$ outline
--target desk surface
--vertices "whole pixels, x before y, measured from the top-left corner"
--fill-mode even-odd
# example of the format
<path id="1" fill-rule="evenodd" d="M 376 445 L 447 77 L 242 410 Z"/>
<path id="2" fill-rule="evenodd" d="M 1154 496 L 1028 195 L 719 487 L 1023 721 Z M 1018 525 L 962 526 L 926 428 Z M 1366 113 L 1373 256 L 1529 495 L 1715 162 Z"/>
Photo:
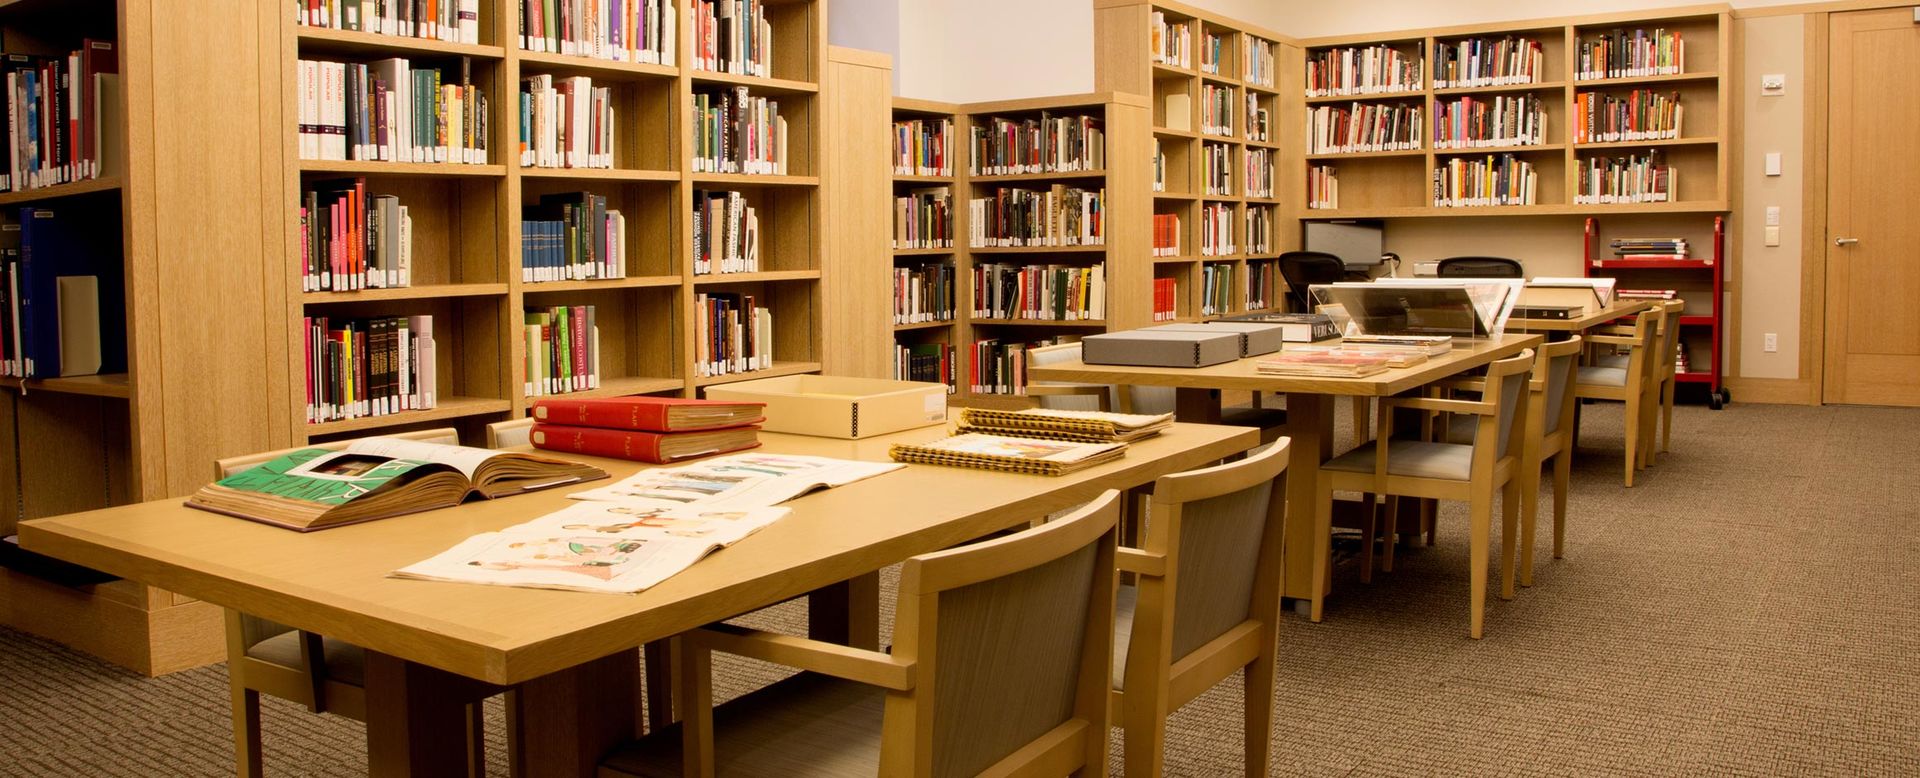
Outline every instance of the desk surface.
<path id="1" fill-rule="evenodd" d="M 1617 299 L 1613 305 L 1574 319 L 1557 320 L 1510 317 L 1507 323 L 1508 328 L 1533 332 L 1583 332 L 1591 327 L 1609 322 L 1619 318 L 1633 315 L 1652 307 L 1655 301 L 1642 299 L 1635 300 Z"/>
<path id="2" fill-rule="evenodd" d="M 1542 335 L 1508 333 L 1497 338 L 1469 342 L 1446 355 L 1433 357 L 1421 364 L 1360 378 L 1345 378 L 1273 375 L 1260 373 L 1255 364 L 1271 357 L 1267 355 L 1250 357 L 1223 364 L 1199 368 L 1147 367 L 1085 364 L 1077 360 L 1027 368 L 1030 380 L 1084 383 L 1166 386 L 1181 388 L 1229 389 L 1351 396 L 1391 396 L 1517 353 L 1543 343 Z"/>
<path id="3" fill-rule="evenodd" d="M 1256 429 L 1181 423 L 1157 437 L 1134 444 L 1122 460 L 1067 476 L 1049 477 L 921 465 L 791 500 L 790 516 L 638 595 L 596 594 L 395 579 L 388 572 L 430 557 L 477 533 L 498 530 L 557 509 L 567 502 L 563 488 L 305 534 L 188 508 L 177 498 L 25 522 L 20 535 L 26 548 L 353 643 L 377 651 L 496 684 L 518 683 L 827 586 L 905 559 L 982 536 L 1084 501 L 1104 490 L 1147 483 L 1159 475 L 1201 466 L 1258 444 Z M 886 462 L 889 443 L 929 441 L 949 433 L 942 425 L 857 441 L 762 433 L 763 451 Z M 628 461 L 580 457 L 620 479 L 648 466 Z"/>

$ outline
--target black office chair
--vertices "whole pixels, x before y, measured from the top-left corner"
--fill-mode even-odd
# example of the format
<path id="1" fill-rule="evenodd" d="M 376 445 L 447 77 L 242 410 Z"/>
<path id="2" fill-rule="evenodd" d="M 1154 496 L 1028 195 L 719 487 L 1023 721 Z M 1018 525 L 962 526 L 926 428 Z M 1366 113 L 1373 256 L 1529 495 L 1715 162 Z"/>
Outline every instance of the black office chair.
<path id="1" fill-rule="evenodd" d="M 1296 312 L 1312 312 L 1313 304 L 1308 289 L 1310 285 L 1335 283 L 1344 280 L 1346 273 L 1345 263 L 1339 257 L 1329 253 L 1313 251 L 1292 251 L 1283 253 L 1278 258 L 1280 271 L 1287 286 L 1287 298 L 1291 303 L 1290 308 Z"/>
<path id="2" fill-rule="evenodd" d="M 1525 278 L 1524 270 L 1520 262 L 1513 259 L 1497 257 L 1463 256 L 1440 260 L 1436 274 L 1441 277 L 1498 278 L 1521 279 Z"/>

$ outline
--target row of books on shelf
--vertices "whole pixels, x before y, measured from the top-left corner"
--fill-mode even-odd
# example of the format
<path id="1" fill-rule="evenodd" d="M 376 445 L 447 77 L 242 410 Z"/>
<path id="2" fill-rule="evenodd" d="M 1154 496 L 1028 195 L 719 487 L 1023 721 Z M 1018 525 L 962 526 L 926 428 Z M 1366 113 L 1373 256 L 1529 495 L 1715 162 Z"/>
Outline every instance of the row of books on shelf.
<path id="1" fill-rule="evenodd" d="M 1317 165 L 1309 167 L 1307 184 L 1306 201 L 1307 207 L 1311 209 L 1339 209 L 1339 186 L 1336 166 Z"/>
<path id="2" fill-rule="evenodd" d="M 1540 41 L 1516 36 L 1504 36 L 1498 39 L 1478 38 L 1436 45 L 1432 84 L 1439 89 L 1515 85 L 1541 82 L 1545 69 L 1545 53 Z"/>
<path id="3" fill-rule="evenodd" d="M 1547 142 L 1548 113 L 1545 100 L 1534 94 L 1501 94 L 1490 98 L 1462 97 L 1435 104 L 1433 146 L 1437 149 L 1459 149 L 1540 145 Z"/>
<path id="4" fill-rule="evenodd" d="M 1148 29 L 1149 35 L 1149 59 L 1155 63 L 1185 68 L 1192 67 L 1192 22 L 1184 19 L 1169 20 L 1163 12 L 1155 10 L 1150 12 Z"/>
<path id="5" fill-rule="evenodd" d="M 1603 33 L 1580 41 L 1575 52 L 1575 72 L 1577 80 L 1586 80 L 1679 74 L 1685 72 L 1685 44 L 1680 31 L 1657 28 L 1652 30 L 1636 29 L 1630 32 L 1619 30 Z"/>
<path id="6" fill-rule="evenodd" d="M 1404 52 L 1384 44 L 1370 46 L 1336 47 L 1308 52 L 1305 65 L 1307 97 L 1383 94 L 1420 91 L 1423 74 L 1423 63 L 1420 54 Z"/>
<path id="7" fill-rule="evenodd" d="M 1226 36 L 1203 29 L 1202 39 L 1198 47 L 1200 61 L 1199 70 L 1203 73 L 1214 75 L 1222 74 L 1223 58 L 1225 54 Z"/>
<path id="8" fill-rule="evenodd" d="M 461 56 L 457 73 L 449 74 L 432 67 L 416 68 L 404 57 L 365 63 L 300 60 L 297 69 L 299 105 L 299 152 L 302 159 L 488 164 L 491 132 L 487 97 L 471 80 L 471 59 Z"/>
<path id="9" fill-rule="evenodd" d="M 1161 257 L 1181 256 L 1182 252 L 1182 234 L 1180 214 L 1175 213 L 1156 213 L 1153 217 L 1153 226 L 1151 240 L 1152 256 Z"/>
<path id="10" fill-rule="evenodd" d="M 302 290 L 309 292 L 405 287 L 411 285 L 413 260 L 413 228 L 409 207 L 401 204 L 397 196 L 370 194 L 364 178 L 312 182 L 303 195 L 300 210 Z"/>
<path id="11" fill-rule="evenodd" d="M 0 376 L 16 378 L 48 378 L 126 372 L 124 286 L 116 240 L 120 234 L 117 224 L 112 231 L 95 230 L 73 220 L 76 210 L 24 207 L 0 213 Z"/>
<path id="12" fill-rule="evenodd" d="M 954 131 L 952 118 L 929 119 L 896 120 L 893 124 L 894 169 L 895 175 L 953 176 L 952 152 Z"/>
<path id="13" fill-rule="evenodd" d="M 949 394 L 956 391 L 956 382 L 953 347 L 943 341 L 913 344 L 895 344 L 892 377 L 896 380 L 912 381 L 944 384 Z"/>
<path id="14" fill-rule="evenodd" d="M 915 267 L 898 267 L 893 270 L 893 324 L 913 324 L 953 320 L 955 316 L 956 296 L 955 289 L 956 271 L 952 264 L 938 263 Z"/>
<path id="15" fill-rule="evenodd" d="M 1651 90 L 1634 90 L 1623 96 L 1592 92 L 1582 92 L 1576 95 L 1574 107 L 1574 129 L 1576 143 L 1603 142 L 1624 142 L 1675 139 L 1681 136 L 1685 110 L 1678 92 L 1662 93 Z"/>
<path id="16" fill-rule="evenodd" d="M 760 268 L 760 227 L 756 208 L 748 204 L 743 193 L 736 191 L 715 191 L 695 190 L 693 198 L 693 254 L 695 274 L 758 272 Z"/>
<path id="17" fill-rule="evenodd" d="M 1418 104 L 1400 103 L 1355 103 L 1350 106 L 1314 106 L 1307 111 L 1307 154 L 1417 150 L 1421 148 L 1422 124 L 1422 109 Z"/>
<path id="18" fill-rule="evenodd" d="M 691 41 L 693 56 L 693 67 L 698 70 L 771 78 L 774 37 L 764 0 L 690 0 L 692 12 Z"/>
<path id="19" fill-rule="evenodd" d="M 1677 199 L 1677 170 L 1665 162 L 1657 148 L 1644 155 L 1630 155 L 1622 157 L 1591 157 L 1582 160 L 1576 172 L 1573 202 L 1577 204 L 1612 204 L 1669 202 Z"/>
<path id="20" fill-rule="evenodd" d="M 1529 205 L 1537 203 L 1539 175 L 1533 164 L 1510 153 L 1479 158 L 1455 157 L 1433 170 L 1433 205 L 1437 207 L 1463 207 Z"/>
<path id="21" fill-rule="evenodd" d="M 953 210 L 951 189 L 947 187 L 931 187 L 912 190 L 905 194 L 896 195 L 894 199 L 894 231 L 892 246 L 896 249 L 926 249 L 949 248 L 953 247 Z"/>
<path id="22" fill-rule="evenodd" d="M 1280 222 L 1276 209 L 1271 207 L 1249 206 L 1244 212 L 1244 228 L 1245 250 L 1250 254 L 1269 254 L 1275 250 Z"/>
<path id="23" fill-rule="evenodd" d="M 1202 266 L 1201 297 L 1201 311 L 1203 315 L 1225 314 L 1232 311 L 1232 294 L 1235 269 L 1231 263 L 1207 263 Z"/>
<path id="24" fill-rule="evenodd" d="M 118 63 L 113 42 L 87 39 L 66 55 L 47 56 L 10 52 L 0 55 L 0 74 L 4 74 L 4 108 L 0 110 L 0 121 L 5 121 L 4 169 L 0 169 L 0 192 L 26 190 L 98 178 L 110 167 L 116 173 L 121 133 Z"/>
<path id="25" fill-rule="evenodd" d="M 1279 307 L 1283 287 L 1277 262 L 1248 262 L 1247 266 L 1245 292 L 1246 308 L 1250 311 L 1256 311 Z"/>
<path id="26" fill-rule="evenodd" d="M 1092 190 L 1056 184 L 1045 190 L 999 187 L 989 197 L 973 199 L 970 203 L 970 247 L 1008 247 L 1096 246 L 1105 243 L 1104 214 L 1105 189 Z"/>
<path id="27" fill-rule="evenodd" d="M 1101 171 L 1106 169 L 1103 123 L 1098 117 L 1090 115 L 1057 115 L 1043 111 L 1039 118 L 1013 119 L 992 117 L 971 127 L 970 175 L 1005 175 L 1068 172 Z"/>
<path id="28" fill-rule="evenodd" d="M 1155 192 L 1166 192 L 1167 169 L 1166 158 L 1159 138 L 1154 138 L 1152 142 L 1152 178 L 1151 189 Z"/>
<path id="29" fill-rule="evenodd" d="M 597 327 L 595 305 L 576 305 L 526 310 L 524 319 L 525 359 L 525 380 L 523 389 L 526 396 L 545 396 L 598 389 L 601 381 L 600 339 Z"/>
<path id="30" fill-rule="evenodd" d="M 694 172 L 785 175 L 789 169 L 788 123 L 780 114 L 778 101 L 749 94 L 746 86 L 717 91 L 698 91 L 693 96 L 693 168 Z"/>
<path id="31" fill-rule="evenodd" d="M 1246 40 L 1248 44 L 1243 50 L 1242 59 L 1242 77 L 1246 82 L 1258 86 L 1271 88 L 1275 85 L 1276 73 L 1276 61 L 1273 42 L 1249 36 Z"/>
<path id="32" fill-rule="evenodd" d="M 541 282 L 623 278 L 627 276 L 627 228 L 624 216 L 618 209 L 608 209 L 606 197 L 588 192 L 543 195 L 538 204 L 523 208 L 521 247 L 522 281 Z"/>
<path id="33" fill-rule="evenodd" d="M 432 316 L 420 315 L 361 319 L 338 319 L 321 316 L 302 317 L 305 340 L 306 415 L 309 424 L 429 409 L 436 406 L 437 366 Z"/>
<path id="34" fill-rule="evenodd" d="M 1224 144 L 1203 143 L 1198 159 L 1200 177 L 1203 192 L 1207 195 L 1220 196 L 1233 196 L 1232 155 L 1233 148 Z"/>
<path id="35" fill-rule="evenodd" d="M 519 48 L 530 51 L 645 64 L 675 64 L 679 20 L 673 0 L 519 0 Z M 462 40 L 468 44 L 478 40 Z"/>
<path id="36" fill-rule="evenodd" d="M 617 114 L 611 87 L 594 87 L 592 78 L 584 76 L 556 77 L 546 73 L 522 78 L 518 118 L 519 164 L 523 167 L 555 168 L 610 169 L 614 167 L 615 134 Z"/>
<path id="37" fill-rule="evenodd" d="M 1026 351 L 1067 342 L 1064 337 L 1057 336 L 1029 341 L 1006 341 L 996 338 L 976 340 L 973 344 L 968 374 L 970 391 L 975 394 L 1024 395 L 1026 384 Z"/>
<path id="38" fill-rule="evenodd" d="M 1274 194 L 1274 178 L 1276 170 L 1277 153 L 1273 149 L 1261 148 L 1248 148 L 1243 155 L 1245 172 L 1244 187 L 1246 196 L 1257 198 L 1272 198 Z"/>
<path id="39" fill-rule="evenodd" d="M 695 366 L 697 376 L 708 377 L 747 372 L 770 368 L 774 365 L 773 315 L 769 309 L 757 303 L 754 294 L 702 293 L 695 296 Z"/>
<path id="40" fill-rule="evenodd" d="M 1151 321 L 1170 321 L 1177 318 L 1178 280 L 1171 277 L 1158 277 L 1153 280 Z"/>
<path id="41" fill-rule="evenodd" d="M 1257 142 L 1270 142 L 1272 138 L 1272 112 L 1267 108 L 1262 106 L 1260 96 L 1253 94 L 1248 94 L 1245 99 L 1245 139 Z"/>
<path id="42" fill-rule="evenodd" d="M 1690 258 L 1690 249 L 1688 240 L 1683 237 L 1631 237 L 1611 240 L 1609 244 L 1615 256 L 1622 259 L 1673 259 L 1678 260 Z"/>
<path id="43" fill-rule="evenodd" d="M 468 44 L 479 44 L 481 0 L 292 0 L 296 22 L 299 26 L 363 32 Z"/>
<path id="44" fill-rule="evenodd" d="M 1200 113 L 1200 130 L 1203 135 L 1230 136 L 1234 135 L 1233 121 L 1234 103 L 1234 92 L 1232 88 L 1209 83 L 1201 85 Z"/>
<path id="45" fill-rule="evenodd" d="M 986 263 L 972 268 L 972 316 L 977 319 L 1057 321 L 1096 321 L 1105 319 L 1106 282 L 1104 265 L 1079 266 L 1065 265 L 1021 265 Z"/>
<path id="46" fill-rule="evenodd" d="M 1199 235 L 1200 253 L 1204 256 L 1223 256 L 1237 253 L 1234 230 L 1234 206 L 1226 203 L 1204 203 L 1199 207 L 1200 225 Z"/>

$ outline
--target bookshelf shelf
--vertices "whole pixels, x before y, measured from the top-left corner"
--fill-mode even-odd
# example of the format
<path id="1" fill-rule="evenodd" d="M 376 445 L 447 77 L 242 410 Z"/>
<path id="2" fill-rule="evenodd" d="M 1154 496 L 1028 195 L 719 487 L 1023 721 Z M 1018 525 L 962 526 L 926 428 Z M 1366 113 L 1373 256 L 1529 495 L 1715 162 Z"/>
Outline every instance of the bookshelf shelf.
<path id="1" fill-rule="evenodd" d="M 789 270 L 787 271 L 770 271 L 739 273 L 700 274 L 693 276 L 693 282 L 696 286 L 769 282 L 816 280 L 822 277 L 821 270 Z"/>
<path id="2" fill-rule="evenodd" d="M 1591 261 L 1590 266 L 1594 268 L 1637 269 L 1700 269 L 1713 267 L 1714 263 L 1711 259 L 1672 260 L 1662 259 L 1604 259 Z"/>
<path id="3" fill-rule="evenodd" d="M 948 248 L 924 248 L 902 249 L 893 249 L 892 254 L 896 257 L 933 257 L 954 255 L 959 249 L 948 246 Z"/>
<path id="4" fill-rule="evenodd" d="M 1202 137 L 1200 134 L 1189 130 L 1180 130 L 1156 126 L 1152 130 L 1152 134 L 1158 138 L 1189 139 L 1196 139 Z"/>
<path id="5" fill-rule="evenodd" d="M 955 326 L 956 320 L 948 320 L 903 324 L 896 324 L 892 327 L 895 332 L 904 332 L 922 330 L 929 330 Z"/>
<path id="6" fill-rule="evenodd" d="M 671 65 L 617 61 L 588 57 L 564 55 L 516 49 L 513 54 L 515 59 L 521 63 L 522 69 L 560 76 L 584 76 L 611 81 L 630 81 L 677 78 L 680 69 Z"/>
<path id="7" fill-rule="evenodd" d="M 1573 146 L 1579 150 L 1630 150 L 1662 147 L 1685 146 L 1709 146 L 1721 144 L 1722 138 L 1716 137 L 1686 137 L 1674 139 L 1615 142 L 1589 142 L 1578 143 Z"/>
<path id="8" fill-rule="evenodd" d="M 1106 171 L 1064 171 L 1021 174 L 977 175 L 969 175 L 968 179 L 971 183 L 984 184 L 1015 183 L 1020 182 L 1086 180 L 1105 178 Z"/>
<path id="9" fill-rule="evenodd" d="M 1184 78 L 1188 78 L 1198 75 L 1198 71 L 1193 68 L 1176 66 L 1158 62 L 1154 62 L 1150 65 L 1153 73 L 1156 77 L 1165 76 Z"/>
<path id="10" fill-rule="evenodd" d="M 1027 247 L 973 247 L 968 249 L 969 253 L 976 254 L 1043 254 L 1066 253 L 1103 253 L 1107 251 L 1107 245 L 1094 245 L 1092 246 L 1049 246 Z"/>
<path id="11" fill-rule="evenodd" d="M 1433 153 L 1435 157 L 1496 155 L 1505 153 L 1526 154 L 1550 152 L 1563 155 L 1567 145 L 1559 143 L 1519 145 L 1491 147 L 1434 149 Z"/>
<path id="12" fill-rule="evenodd" d="M 118 175 L 51 186 L 10 192 L 0 193 L 0 207 L 25 205 L 69 197 L 107 192 L 118 192 L 122 187 L 122 180 Z"/>
<path id="13" fill-rule="evenodd" d="M 1304 98 L 1305 104 L 1312 105 L 1336 103 L 1395 101 L 1407 101 L 1422 100 L 1432 93 L 1428 90 L 1423 90 L 1349 95 L 1332 95 L 1310 96 Z"/>
<path id="14" fill-rule="evenodd" d="M 1706 71 L 1647 76 L 1576 80 L 1570 83 L 1574 88 L 1582 90 L 1615 86 L 1629 86 L 1681 82 L 1704 81 L 1716 81 L 1720 78 L 1717 72 Z"/>
<path id="15" fill-rule="evenodd" d="M 494 164 L 420 163 L 360 160 L 303 160 L 298 161 L 298 167 L 301 172 L 364 176 L 375 175 L 404 175 L 417 176 L 495 178 L 504 177 L 508 171 L 506 165 Z"/>
<path id="16" fill-rule="evenodd" d="M 818 84 L 810 82 L 776 78 L 767 78 L 736 74 L 699 70 L 689 70 L 693 83 L 697 87 L 704 85 L 746 86 L 758 93 L 777 94 L 810 94 L 819 92 Z"/>
<path id="17" fill-rule="evenodd" d="M 907 183 L 919 183 L 938 184 L 951 183 L 953 179 L 951 176 L 921 175 L 894 174 L 892 178 L 894 182 Z"/>
<path id="18" fill-rule="evenodd" d="M 583 180 L 653 182 L 679 182 L 680 174 L 676 171 L 613 169 L 524 167 L 518 169 L 522 180 L 549 180 L 566 181 Z"/>
<path id="19" fill-rule="evenodd" d="M 1436 97 L 1477 96 L 1484 94 L 1519 93 L 1542 91 L 1562 91 L 1567 87 L 1566 81 L 1544 81 L 1529 83 L 1485 86 L 1441 88 L 1433 90 L 1432 94 Z"/>
<path id="20" fill-rule="evenodd" d="M 819 362 L 778 362 L 772 367 L 754 371 L 696 378 L 695 385 L 701 387 L 774 377 L 818 372 L 823 368 Z"/>
<path id="21" fill-rule="evenodd" d="M 971 321 L 974 326 L 1029 327 L 1097 328 L 1104 328 L 1108 325 L 1106 320 L 1063 320 L 1041 319 L 1006 319 L 973 317 Z"/>
<path id="22" fill-rule="evenodd" d="M 529 402 L 539 399 L 562 398 L 566 399 L 608 397 L 683 391 L 685 383 L 682 379 L 674 378 L 639 377 L 618 377 L 602 379 L 602 386 L 596 389 L 577 391 L 541 398 L 530 398 Z"/>
<path id="23" fill-rule="evenodd" d="M 371 416 L 304 425 L 308 436 L 320 436 L 380 429 L 424 422 L 441 421 L 508 412 L 513 404 L 509 400 L 456 396 L 438 398 L 435 408 L 376 416 Z"/>
<path id="24" fill-rule="evenodd" d="M 0 378 L 0 387 L 20 389 L 24 392 L 44 392 L 121 399 L 130 399 L 131 387 L 128 374 L 125 373 L 40 379 Z"/>
<path id="25" fill-rule="evenodd" d="M 508 285 L 504 283 L 478 283 L 474 284 L 444 284 L 389 288 L 367 289 L 348 291 L 328 291 L 308 292 L 301 294 L 301 302 L 308 304 L 341 304 L 378 301 L 405 300 L 427 300 L 458 297 L 505 296 L 508 292 Z"/>
<path id="26" fill-rule="evenodd" d="M 819 185 L 820 181 L 819 176 L 708 173 L 693 173 L 692 182 L 697 185 L 740 187 L 810 187 Z"/>
<path id="27" fill-rule="evenodd" d="M 297 43 L 302 52 L 312 54 L 328 53 L 387 56 L 410 53 L 445 56 L 465 56 L 496 60 L 503 59 L 507 53 L 506 49 L 496 46 L 455 43 L 432 39 L 295 25 Z"/>
<path id="28" fill-rule="evenodd" d="M 638 288 L 677 287 L 682 284 L 682 277 L 674 275 L 666 276 L 632 276 L 624 278 L 568 281 L 536 282 L 522 282 L 521 289 L 523 294 L 557 293 Z"/>
<path id="29" fill-rule="evenodd" d="M 1409 158 L 1424 157 L 1428 152 L 1424 149 L 1413 149 L 1411 150 L 1377 151 L 1367 152 L 1345 152 L 1313 153 L 1305 155 L 1306 159 L 1311 161 L 1353 159 Z"/>

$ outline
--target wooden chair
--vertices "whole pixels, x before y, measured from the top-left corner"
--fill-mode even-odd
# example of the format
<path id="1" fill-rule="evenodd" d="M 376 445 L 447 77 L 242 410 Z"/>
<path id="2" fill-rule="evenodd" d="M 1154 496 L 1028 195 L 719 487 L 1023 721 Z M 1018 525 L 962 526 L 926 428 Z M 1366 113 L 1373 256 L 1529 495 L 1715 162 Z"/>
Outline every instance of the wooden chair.
<path id="1" fill-rule="evenodd" d="M 1112 700 L 1108 715 L 1125 727 L 1126 775 L 1155 776 L 1162 774 L 1166 716 L 1244 667 L 1244 726 L 1246 775 L 1266 774 L 1272 714 L 1285 492 L 1288 440 L 1269 444 L 1230 464 L 1161 477 L 1154 484 L 1151 520 L 1140 549 L 1120 548 L 1119 569 L 1134 573 L 1137 584 L 1122 587 L 1118 596 Z"/>
<path id="2" fill-rule="evenodd" d="M 1625 404 L 1624 427 L 1624 484 L 1632 488 L 1635 471 L 1641 467 L 1645 450 L 1652 437 L 1650 425 L 1654 416 L 1651 406 L 1658 396 L 1657 367 L 1658 333 L 1667 316 L 1664 308 L 1656 307 L 1636 315 L 1633 325 L 1621 334 L 1588 334 L 1587 343 L 1627 349 L 1625 366 L 1612 366 L 1603 363 L 1580 366 L 1576 375 L 1575 398 L 1621 401 Z"/>
<path id="3" fill-rule="evenodd" d="M 1565 523 L 1573 448 L 1573 421 L 1576 404 L 1572 389 L 1581 351 L 1585 346 L 1583 338 L 1576 336 L 1564 341 L 1548 343 L 1539 348 L 1533 370 L 1521 460 L 1521 525 L 1519 582 L 1523 587 L 1532 585 L 1533 554 L 1541 469 L 1550 459 L 1553 464 L 1554 494 L 1554 558 L 1563 558 Z M 1449 443 L 1471 443 L 1477 430 L 1477 420 L 1470 416 L 1454 416 L 1447 431 Z M 1484 381 L 1476 378 L 1445 382 L 1454 388 L 1484 391 Z"/>
<path id="4" fill-rule="evenodd" d="M 891 655 L 721 624 L 680 635 L 682 722 L 616 750 L 602 762 L 601 775 L 673 776 L 748 775 L 952 776 L 995 775 L 1106 775 L 1107 699 L 1112 649 L 1118 492 L 1110 490 L 1073 514 L 1016 534 L 908 559 L 901 572 Z M 710 663 L 714 650 L 797 667 L 807 671 L 713 708 Z"/>
<path id="5" fill-rule="evenodd" d="M 534 421 L 531 417 L 491 423 L 486 426 L 486 448 L 497 449 L 530 445 L 531 441 L 531 432 Z"/>
<path id="6" fill-rule="evenodd" d="M 364 650 L 352 644 L 300 630 L 270 620 L 228 609 L 225 613 L 228 663 L 238 774 L 251 778 L 264 775 L 260 736 L 259 695 L 263 693 L 302 704 L 315 713 L 329 713 L 360 721 L 365 721 Z M 468 708 L 469 775 L 485 775 L 483 711 L 477 702 Z M 216 480 L 301 449 L 296 448 L 219 459 L 215 464 Z M 451 427 L 399 433 L 389 436 L 436 443 L 458 444 L 458 432 Z M 353 441 L 334 441 L 300 448 L 343 449 Z"/>
<path id="7" fill-rule="evenodd" d="M 1115 388 L 1111 385 L 1029 381 L 1026 388 L 1028 396 L 1035 398 L 1040 407 L 1055 410 L 1110 411 L 1116 406 Z M 1026 353 L 1028 366 L 1044 366 L 1080 359 L 1082 345 L 1076 342 L 1028 349 Z"/>
<path id="8" fill-rule="evenodd" d="M 1317 622 L 1322 614 L 1329 553 L 1332 493 L 1339 489 L 1373 494 L 1467 501 L 1470 506 L 1471 603 L 1469 636 L 1482 637 L 1492 503 L 1496 489 L 1502 493 L 1505 569 L 1501 597 L 1510 600 L 1513 589 L 1513 536 L 1519 508 L 1519 466 L 1524 429 L 1526 378 L 1535 354 L 1529 349 L 1514 357 L 1494 362 L 1486 368 L 1483 398 L 1476 401 L 1422 397 L 1388 397 L 1379 399 L 1376 417 L 1377 439 L 1324 463 L 1317 484 L 1311 616 Z M 1477 427 L 1472 445 L 1392 439 L 1393 410 L 1398 408 L 1477 415 Z M 1363 562 L 1370 571 L 1377 523 L 1370 511 Z M 1398 527 L 1397 500 L 1387 499 L 1386 527 Z"/>
<path id="9" fill-rule="evenodd" d="M 1658 361 L 1655 371 L 1659 394 L 1658 443 L 1657 448 L 1650 438 L 1642 448 L 1646 465 L 1654 465 L 1658 454 L 1670 451 L 1671 423 L 1675 396 L 1680 327 L 1679 319 L 1683 314 L 1685 302 L 1680 300 L 1669 300 L 1659 303 L 1664 312 L 1656 337 L 1660 344 L 1658 353 L 1653 355 Z M 1628 367 L 1629 356 L 1611 355 L 1596 359 L 1594 364 L 1607 367 Z M 1605 334 L 1630 334 L 1630 328 L 1608 328 Z"/>
<path id="10" fill-rule="evenodd" d="M 1142 414 L 1172 413 L 1175 409 L 1175 390 L 1169 387 L 1149 386 L 1119 386 L 1103 384 L 1082 384 L 1059 382 L 1028 382 L 1027 392 L 1042 408 L 1066 410 L 1107 411 Z M 1255 393 L 1250 406 L 1223 407 L 1220 424 L 1260 427 L 1264 442 L 1270 442 L 1280 435 L 1286 422 L 1285 409 L 1263 408 L 1259 393 Z M 1031 349 L 1026 352 L 1029 366 L 1042 366 L 1080 359 L 1081 343 L 1068 343 Z"/>

